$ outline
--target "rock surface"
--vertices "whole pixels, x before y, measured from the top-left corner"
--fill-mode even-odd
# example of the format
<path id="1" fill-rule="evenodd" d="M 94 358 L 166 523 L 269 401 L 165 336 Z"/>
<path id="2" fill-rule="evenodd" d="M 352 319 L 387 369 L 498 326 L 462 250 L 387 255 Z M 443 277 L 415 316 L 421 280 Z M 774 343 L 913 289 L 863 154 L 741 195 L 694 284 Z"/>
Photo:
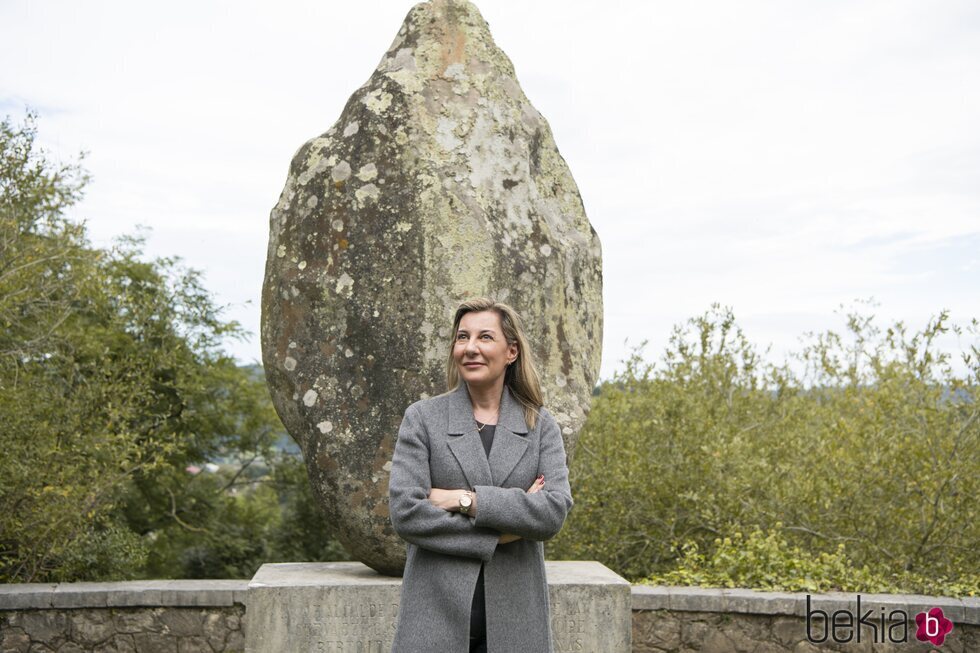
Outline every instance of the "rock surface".
<path id="1" fill-rule="evenodd" d="M 0 610 L 0 651 L 15 653 L 64 652 L 135 653 L 222 652 L 233 653 L 245 650 L 244 616 L 246 606 L 239 604 L 225 607 L 212 606 L 191 608 L 142 606 L 129 608 L 111 607 L 70 609 L 62 608 L 16 611 Z"/>
<path id="2" fill-rule="evenodd" d="M 404 408 L 417 399 L 443 393 L 453 310 L 466 297 L 489 295 L 513 305 L 523 316 L 549 407 L 562 427 L 569 455 L 586 416 L 600 364 L 602 325 L 601 256 L 599 240 L 586 217 L 581 197 L 543 116 L 527 101 L 507 56 L 494 44 L 487 25 L 473 4 L 458 0 L 435 0 L 414 6 L 369 82 L 354 92 L 333 128 L 304 144 L 294 155 L 284 190 L 270 217 L 270 236 L 262 303 L 262 356 L 273 401 L 284 425 L 303 450 L 312 486 L 341 542 L 359 560 L 382 573 L 401 575 L 405 546 L 389 526 L 387 503 L 388 470 Z"/>

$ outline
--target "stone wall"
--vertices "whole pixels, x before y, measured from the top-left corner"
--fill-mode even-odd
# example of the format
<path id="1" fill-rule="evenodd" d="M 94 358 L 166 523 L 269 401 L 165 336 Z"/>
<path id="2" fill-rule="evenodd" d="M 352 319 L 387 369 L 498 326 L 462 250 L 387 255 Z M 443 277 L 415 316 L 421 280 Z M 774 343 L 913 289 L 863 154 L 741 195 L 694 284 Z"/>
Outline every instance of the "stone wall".
<path id="1" fill-rule="evenodd" d="M 953 653 L 980 651 L 980 598 L 956 599 L 911 595 L 835 593 L 816 594 L 763 592 L 741 589 L 719 589 L 633 585 L 632 593 L 633 651 L 645 653 L 813 653 L 818 651 L 912 653 L 921 653 L 934 650 Z M 953 622 L 953 629 L 941 647 L 933 647 L 916 639 L 915 615 L 937 607 Z M 840 624 L 836 630 L 821 617 L 823 613 Z M 806 614 L 812 612 L 811 631 L 808 637 Z M 887 617 L 902 615 L 913 621 L 901 622 Z M 866 625 L 860 626 L 856 619 L 867 614 Z M 849 627 L 847 614 L 855 615 Z"/>
<path id="2" fill-rule="evenodd" d="M 244 618 L 248 581 L 207 580 L 203 581 L 180 581 L 0 585 L 0 650 L 4 653 L 77 653 L 82 651 L 160 653 L 208 653 L 244 651 Z"/>
<path id="3" fill-rule="evenodd" d="M 0 653 L 76 653 L 81 651 L 166 653 L 243 651 L 247 581 L 210 580 L 94 583 L 0 585 Z M 827 642 L 816 644 L 808 640 L 806 629 L 807 608 L 830 615 L 840 610 L 863 614 L 871 609 L 871 621 L 877 625 L 898 609 L 913 620 L 916 614 L 938 606 L 955 627 L 938 651 L 957 653 L 980 651 L 980 598 L 960 600 L 906 595 L 861 595 L 861 611 L 857 612 L 856 594 L 814 594 L 807 603 L 807 594 L 769 593 L 738 589 L 729 590 L 635 585 L 632 589 L 633 650 L 639 652 L 702 653 L 807 653 L 830 650 L 846 652 L 917 652 L 933 649 L 915 639 L 915 623 L 909 624 L 907 643 L 882 642 L 883 634 L 867 627 L 839 628 L 837 635 L 853 639 L 848 643 L 834 644 L 829 628 Z M 823 623 L 815 618 L 812 637 L 820 639 Z M 886 628 L 897 626 L 895 620 L 886 622 Z M 855 640 L 858 630 L 863 634 L 860 644 Z"/>

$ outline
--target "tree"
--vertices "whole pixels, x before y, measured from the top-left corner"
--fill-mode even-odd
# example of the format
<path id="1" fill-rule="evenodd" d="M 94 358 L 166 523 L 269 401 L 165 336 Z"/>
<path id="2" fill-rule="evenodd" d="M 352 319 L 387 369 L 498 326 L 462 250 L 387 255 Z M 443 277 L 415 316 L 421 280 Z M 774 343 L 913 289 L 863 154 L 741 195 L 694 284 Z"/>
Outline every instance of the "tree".
<path id="1" fill-rule="evenodd" d="M 646 365 L 637 350 L 620 375 L 603 386 L 580 438 L 571 474 L 577 504 L 550 554 L 562 557 L 597 559 L 633 579 L 748 586 L 763 589 L 828 589 L 966 594 L 980 592 L 980 503 L 980 350 L 975 344 L 963 354 L 963 371 L 955 372 L 950 355 L 937 349 L 937 337 L 948 330 L 960 331 L 944 311 L 919 332 L 912 333 L 901 322 L 881 331 L 871 315 L 855 311 L 847 316 L 847 332 L 811 335 L 799 358 L 801 371 L 767 361 L 741 332 L 730 309 L 714 308 L 675 330 L 661 362 Z M 975 319 L 970 332 L 980 335 Z"/>
<path id="2" fill-rule="evenodd" d="M 277 555 L 278 525 L 291 508 L 283 499 L 297 499 L 295 474 L 287 473 L 292 462 L 276 454 L 276 443 L 284 434 L 261 375 L 240 366 L 220 348 L 223 338 L 245 335 L 238 323 L 224 321 L 196 271 L 184 268 L 176 256 L 143 261 L 144 236 L 123 236 L 109 249 L 94 249 L 86 240 L 85 225 L 68 220 L 63 212 L 79 200 L 88 178 L 79 164 L 56 166 L 36 146 L 35 116 L 29 113 L 23 127 L 0 122 L 0 363 L 0 529 L 0 581 L 98 580 L 158 575 L 250 575 L 260 563 Z M 224 462 L 218 474 L 188 475 L 187 466 L 217 460 Z"/>
<path id="3" fill-rule="evenodd" d="M 62 555 L 68 542 L 81 537 L 86 519 L 97 519 L 105 499 L 103 468 L 98 456 L 111 452 L 118 442 L 100 445 L 90 463 L 63 474 L 48 473 L 62 466 L 75 427 L 73 415 L 79 415 L 72 398 L 64 402 L 74 376 L 75 343 L 66 335 L 67 323 L 80 303 L 95 290 L 94 275 L 99 256 L 86 246 L 83 227 L 64 218 L 63 211 L 80 199 L 87 177 L 78 165 L 54 165 L 35 149 L 35 114 L 29 113 L 23 126 L 15 129 L 6 118 L 0 125 L 0 325 L 0 408 L 4 454 L 0 467 L 0 578 L 29 580 L 43 577 L 49 560 Z"/>

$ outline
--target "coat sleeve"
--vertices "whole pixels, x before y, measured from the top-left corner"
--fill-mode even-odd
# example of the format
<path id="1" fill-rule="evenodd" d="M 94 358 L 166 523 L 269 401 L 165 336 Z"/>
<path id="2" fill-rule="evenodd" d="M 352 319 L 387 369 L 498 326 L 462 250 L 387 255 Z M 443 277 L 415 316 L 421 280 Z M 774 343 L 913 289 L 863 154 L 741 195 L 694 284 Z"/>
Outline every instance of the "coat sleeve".
<path id="1" fill-rule="evenodd" d="M 540 491 L 530 495 L 522 488 L 504 488 L 493 486 L 475 486 L 476 505 L 475 524 L 479 526 L 517 535 L 525 539 L 540 541 L 548 540 L 558 534 L 573 503 L 569 483 L 566 456 L 559 428 L 553 416 L 542 410 L 539 416 L 541 422 L 539 473 L 544 473 L 545 487 Z"/>
<path id="2" fill-rule="evenodd" d="M 403 539 L 422 548 L 443 554 L 475 558 L 489 561 L 492 557 L 500 536 L 499 532 L 477 526 L 472 518 L 459 513 L 446 511 L 431 504 L 427 498 L 431 488 L 428 436 L 417 408 L 414 404 L 407 409 L 399 430 L 392 462 L 389 484 L 389 507 L 391 522 L 396 533 Z"/>

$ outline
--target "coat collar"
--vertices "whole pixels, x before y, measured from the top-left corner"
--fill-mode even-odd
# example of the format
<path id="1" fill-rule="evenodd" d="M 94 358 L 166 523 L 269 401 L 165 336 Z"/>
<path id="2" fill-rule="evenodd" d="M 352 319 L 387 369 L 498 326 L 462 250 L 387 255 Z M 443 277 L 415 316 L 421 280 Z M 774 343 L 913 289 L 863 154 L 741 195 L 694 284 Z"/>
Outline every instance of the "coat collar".
<path id="1" fill-rule="evenodd" d="M 459 384 L 450 396 L 450 408 L 447 428 L 447 432 L 451 434 L 464 434 L 477 428 L 473 415 L 473 409 L 466 383 L 461 380 Z M 498 426 L 502 426 L 513 433 L 527 434 L 529 430 L 524 415 L 524 408 L 513 396 L 506 383 L 503 389 L 498 420 Z"/>
<path id="2" fill-rule="evenodd" d="M 448 446 L 460 465 L 471 488 L 482 485 L 501 486 L 524 454 L 528 446 L 527 429 L 522 407 L 513 397 L 508 388 L 504 385 L 499 416 L 489 457 L 486 456 L 473 414 L 473 410 L 466 383 L 462 381 L 450 395 L 450 407 L 446 431 L 453 436 L 449 438 Z"/>

